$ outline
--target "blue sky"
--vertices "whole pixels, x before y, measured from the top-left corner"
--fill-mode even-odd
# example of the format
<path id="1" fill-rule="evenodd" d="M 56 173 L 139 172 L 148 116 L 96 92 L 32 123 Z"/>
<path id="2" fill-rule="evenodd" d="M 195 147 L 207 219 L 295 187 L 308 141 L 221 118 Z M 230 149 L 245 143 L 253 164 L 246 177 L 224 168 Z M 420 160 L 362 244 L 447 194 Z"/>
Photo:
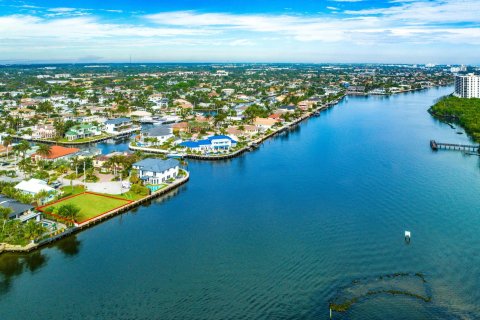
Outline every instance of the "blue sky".
<path id="1" fill-rule="evenodd" d="M 254 1 L 172 0 L 143 1 L 139 0 L 27 1 L 0 0 L 0 62 L 127 62 L 130 56 L 136 62 L 348 62 L 480 64 L 480 0 L 391 0 L 386 1 L 352 0 L 258 0 Z"/>

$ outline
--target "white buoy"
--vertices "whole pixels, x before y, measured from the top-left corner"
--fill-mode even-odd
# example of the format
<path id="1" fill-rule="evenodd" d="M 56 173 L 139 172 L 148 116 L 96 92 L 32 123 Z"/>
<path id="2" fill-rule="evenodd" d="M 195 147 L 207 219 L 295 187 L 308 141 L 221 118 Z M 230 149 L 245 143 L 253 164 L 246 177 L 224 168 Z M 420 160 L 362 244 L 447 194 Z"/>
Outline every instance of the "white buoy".
<path id="1" fill-rule="evenodd" d="M 409 231 L 405 231 L 405 240 L 409 242 L 411 238 L 411 232 Z"/>

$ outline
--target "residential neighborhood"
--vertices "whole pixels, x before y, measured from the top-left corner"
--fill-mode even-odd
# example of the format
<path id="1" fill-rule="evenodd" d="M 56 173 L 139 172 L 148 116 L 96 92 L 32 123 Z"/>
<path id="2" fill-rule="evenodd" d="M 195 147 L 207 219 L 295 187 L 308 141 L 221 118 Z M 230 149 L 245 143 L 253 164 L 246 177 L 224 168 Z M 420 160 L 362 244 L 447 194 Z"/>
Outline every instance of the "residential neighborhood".
<path id="1" fill-rule="evenodd" d="M 7 66 L 0 68 L 0 109 L 3 116 L 0 120 L 0 192 L 0 207 L 11 228 L 0 236 L 0 240 L 15 246 L 34 246 L 105 218 L 173 189 L 189 180 L 189 173 L 186 169 L 188 159 L 218 160 L 234 157 L 256 148 L 266 139 L 289 131 L 303 121 L 334 105 L 348 95 L 384 95 L 444 85 L 451 81 L 450 68 L 404 65 L 267 65 L 245 64 L 206 65 L 189 70 L 181 65 L 108 65 L 94 69 L 80 65 L 15 67 Z M 23 230 L 27 223 L 34 232 L 27 237 Z M 101 201 L 102 205 L 97 208 L 91 203 Z"/>

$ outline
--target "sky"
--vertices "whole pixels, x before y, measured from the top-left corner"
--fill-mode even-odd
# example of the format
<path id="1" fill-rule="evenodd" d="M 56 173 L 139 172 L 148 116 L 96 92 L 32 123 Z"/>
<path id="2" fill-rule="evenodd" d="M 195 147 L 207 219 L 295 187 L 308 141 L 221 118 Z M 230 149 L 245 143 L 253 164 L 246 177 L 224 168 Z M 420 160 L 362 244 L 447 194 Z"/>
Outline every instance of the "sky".
<path id="1" fill-rule="evenodd" d="M 178 62 L 291 62 L 314 63 L 397 63 L 480 64 L 480 0 L 283 0 L 171 0 L 58 0 L 28 1 L 0 0 L 0 63 L 61 62 L 87 63 L 98 62 Z"/>

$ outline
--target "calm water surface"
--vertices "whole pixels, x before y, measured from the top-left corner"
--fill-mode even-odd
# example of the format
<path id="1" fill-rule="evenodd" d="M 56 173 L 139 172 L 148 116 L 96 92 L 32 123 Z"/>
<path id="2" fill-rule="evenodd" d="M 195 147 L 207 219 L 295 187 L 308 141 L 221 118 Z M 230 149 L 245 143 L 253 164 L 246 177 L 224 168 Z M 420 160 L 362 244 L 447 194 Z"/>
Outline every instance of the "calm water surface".
<path id="1" fill-rule="evenodd" d="M 478 157 L 447 151 L 432 152 L 429 147 L 430 138 L 450 142 L 469 142 L 468 137 L 432 119 L 426 111 L 436 98 L 452 91 L 450 87 L 388 97 L 348 98 L 334 108 L 304 123 L 295 130 L 270 140 L 254 152 L 226 162 L 190 162 L 191 181 L 173 194 L 29 255 L 0 255 L 0 319 L 328 319 L 328 302 L 352 288 L 352 281 L 400 272 L 423 273 L 427 281 L 425 290 L 433 297 L 429 304 L 410 297 L 382 295 L 362 299 L 345 314 L 334 314 L 334 319 L 473 319 L 480 317 L 480 174 Z M 412 242 L 406 246 L 403 237 L 404 230 L 412 230 Z M 99 145 L 104 150 L 121 150 L 122 145 Z"/>

